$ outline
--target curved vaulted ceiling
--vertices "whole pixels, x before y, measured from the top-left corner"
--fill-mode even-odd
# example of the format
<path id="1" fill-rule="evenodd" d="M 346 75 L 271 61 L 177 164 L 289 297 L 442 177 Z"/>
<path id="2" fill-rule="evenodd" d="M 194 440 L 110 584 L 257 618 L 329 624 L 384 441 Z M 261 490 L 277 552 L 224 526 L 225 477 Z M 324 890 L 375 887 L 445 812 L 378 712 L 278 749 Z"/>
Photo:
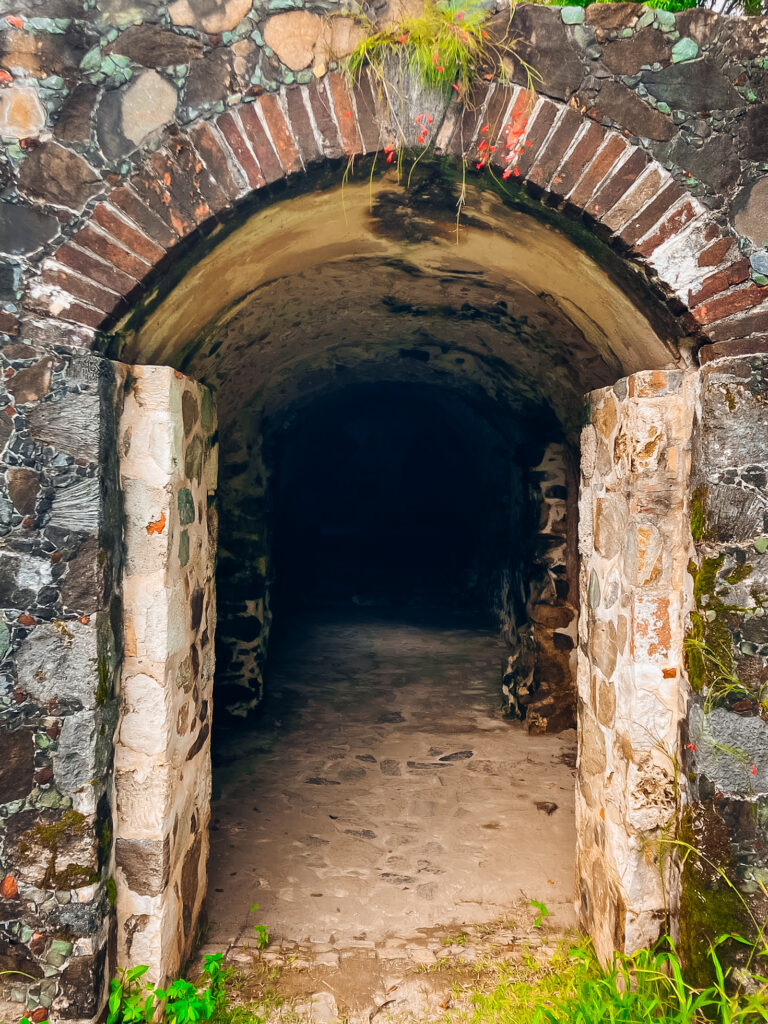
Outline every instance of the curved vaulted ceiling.
<path id="1" fill-rule="evenodd" d="M 456 187 L 434 170 L 412 189 L 402 188 L 393 177 L 313 192 L 278 202 L 249 217 L 194 263 L 164 297 L 153 296 L 140 322 L 124 325 L 119 357 L 129 362 L 170 363 L 218 390 L 221 423 L 225 429 L 242 409 L 256 403 L 271 413 L 329 387 L 336 380 L 416 380 L 478 390 L 518 414 L 542 406 L 549 408 L 570 434 L 579 424 L 583 393 L 637 370 L 677 365 L 684 361 L 670 333 L 665 331 L 650 298 L 645 306 L 611 274 L 610 252 L 603 267 L 556 226 L 506 204 L 495 192 L 469 189 L 457 236 Z"/>

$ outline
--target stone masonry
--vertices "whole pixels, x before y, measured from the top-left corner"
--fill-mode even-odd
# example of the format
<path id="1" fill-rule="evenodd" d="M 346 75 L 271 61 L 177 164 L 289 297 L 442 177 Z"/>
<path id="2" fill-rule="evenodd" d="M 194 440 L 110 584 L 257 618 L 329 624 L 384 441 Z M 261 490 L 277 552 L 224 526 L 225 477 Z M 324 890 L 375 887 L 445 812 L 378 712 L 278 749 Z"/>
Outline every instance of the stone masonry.
<path id="1" fill-rule="evenodd" d="M 204 887 L 210 631 L 188 694 L 172 689 L 171 671 L 183 676 L 188 640 L 214 621 L 207 498 L 211 482 L 177 460 L 204 460 L 213 424 L 184 431 L 184 394 L 207 417 L 205 391 L 182 379 L 184 352 L 172 352 L 158 378 L 113 367 L 126 325 L 147 315 L 183 274 L 257 209 L 340 178 L 349 159 L 386 169 L 385 147 L 418 149 L 416 118 L 427 110 L 433 122 L 426 155 L 460 167 L 479 189 L 501 174 L 510 208 L 583 240 L 587 232 L 633 300 L 646 306 L 669 355 L 654 359 L 590 399 L 591 422 L 582 445 L 580 671 L 580 870 L 582 918 L 603 953 L 650 939 L 665 922 L 652 846 L 672 821 L 703 846 L 714 835 L 751 899 L 763 877 L 765 648 L 761 627 L 765 543 L 765 360 L 768 313 L 767 205 L 768 22 L 693 10 L 673 15 L 632 4 L 599 4 L 586 9 L 519 6 L 511 23 L 517 53 L 543 77 L 533 95 L 516 66 L 510 83 L 487 82 L 467 106 L 449 89 L 426 95 L 417 85 L 391 96 L 366 77 L 349 84 L 337 64 L 357 39 L 357 23 L 346 15 L 232 0 L 178 0 L 168 5 L 106 0 L 87 10 L 75 0 L 27 1 L 5 15 L 0 34 L 0 394 L 0 546 L 3 766 L 0 770 L 0 969 L 26 972 L 4 981 L 2 1013 L 90 1021 L 100 1014 L 109 976 L 123 956 L 154 957 L 158 976 L 183 957 Z M 174 618 L 187 580 L 201 621 L 185 620 L 172 639 L 152 622 L 131 631 L 131 536 L 158 545 L 166 589 L 157 614 Z M 180 813 L 139 833 L 120 809 L 130 790 L 111 774 L 119 712 L 118 771 L 158 763 L 163 785 L 184 781 L 163 805 Z M 157 418 L 164 479 L 147 480 L 116 435 L 124 398 L 129 416 Z M 150 695 L 163 693 L 166 730 L 144 750 L 141 728 L 131 738 L 131 700 L 144 700 L 142 674 Z M 719 655 L 742 690 L 723 701 L 709 660 L 683 662 L 685 633 Z M 130 862 L 143 842 L 151 844 L 156 892 L 137 892 Z M 138 660 L 142 627 L 168 648 L 168 663 L 148 674 Z M 683 873 L 678 927 L 691 935 L 690 894 L 717 887 Z M 163 489 L 167 504 L 151 510 L 128 499 L 143 486 Z M 165 398 L 140 409 L 136 395 L 153 379 L 164 382 Z M 176 755 L 199 741 L 194 782 Z M 724 744 L 744 753 L 725 761 L 715 754 Z M 666 881 L 676 886 L 674 858 L 665 859 Z M 684 787 L 671 784 L 684 753 Z M 167 532 L 145 532 L 165 513 Z M 181 912 L 184 938 L 168 937 Z M 696 693 L 687 719 L 688 676 Z M 504 10 L 493 31 L 507 31 Z"/>
<path id="2" fill-rule="evenodd" d="M 581 920 L 590 927 L 600 957 L 609 958 L 614 947 L 634 949 L 653 941 L 667 924 L 670 892 L 675 893 L 670 853 L 660 843 L 672 835 L 682 796 L 677 781 L 680 727 L 686 709 L 682 647 L 691 589 L 686 570 L 691 548 L 686 516 L 695 375 L 675 371 L 638 373 L 590 396 L 590 421 L 583 431 L 579 533 L 581 560 L 578 688 L 580 757 L 577 796 L 577 828 L 582 838 L 577 869 Z"/>
<path id="3" fill-rule="evenodd" d="M 156 982 L 179 970 L 191 950 L 205 893 L 210 793 L 210 727 L 212 715 L 213 644 L 216 616 L 214 580 L 216 521 L 212 502 L 216 485 L 215 411 L 210 391 L 165 367 L 118 367 L 126 395 L 118 436 L 121 487 L 124 498 L 124 658 L 120 692 L 120 723 L 115 739 L 115 845 L 117 896 L 118 959 L 148 965 Z"/>

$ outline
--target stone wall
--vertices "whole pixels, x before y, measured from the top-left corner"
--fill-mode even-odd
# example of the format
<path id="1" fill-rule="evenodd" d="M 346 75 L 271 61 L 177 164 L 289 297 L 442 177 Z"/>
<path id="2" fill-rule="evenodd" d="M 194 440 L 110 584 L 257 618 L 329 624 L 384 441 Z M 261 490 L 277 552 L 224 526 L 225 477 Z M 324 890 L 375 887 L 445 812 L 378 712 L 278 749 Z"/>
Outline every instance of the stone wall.
<path id="1" fill-rule="evenodd" d="M 515 179 L 506 183 L 567 203 L 658 275 L 659 285 L 692 311 L 685 328 L 716 342 L 758 335 L 766 330 L 768 306 L 765 146 L 768 20 L 729 18 L 698 9 L 671 14 L 632 4 L 600 4 L 574 9 L 520 4 L 510 30 L 518 55 L 537 71 L 537 94 L 510 108 L 511 92 L 489 85 L 463 111 L 451 90 L 426 96 L 414 85 L 406 102 L 378 94 L 366 78 L 350 90 L 334 68 L 360 35 L 351 19 L 298 10 L 277 13 L 245 1 L 137 5 L 115 0 L 83 11 L 71 0 L 46 13 L 34 0 L 23 0 L 0 32 L 0 137 L 4 140 L 0 173 L 0 234 L 3 240 L 0 329 L 16 335 L 38 314 L 53 314 L 94 330 L 121 318 L 141 294 L 144 281 L 180 239 L 204 233 L 239 199 L 325 159 L 355 157 L 391 146 L 417 146 L 416 117 L 429 107 L 434 121 L 428 140 L 439 151 L 468 158 L 470 179 L 493 163 L 503 172 L 509 138 L 531 144 L 514 159 Z M 502 8 L 493 32 L 508 33 L 508 12 Z M 489 160 L 481 147 L 488 140 L 497 147 Z M 384 3 L 377 24 L 393 14 Z M 522 63 L 512 76 L 526 82 Z"/>
<path id="2" fill-rule="evenodd" d="M 715 939 L 726 930 L 753 936 L 754 926 L 740 901 L 715 870 L 722 869 L 737 886 L 758 921 L 764 921 L 768 905 L 760 886 L 768 882 L 768 854 L 765 843 L 765 825 L 768 808 L 768 492 L 768 358 L 754 355 L 707 362 L 701 371 L 693 450 L 691 525 L 696 551 L 689 568 L 695 601 L 689 632 L 688 669 L 692 692 L 688 715 L 685 757 L 692 801 L 683 822 L 682 838 L 693 845 L 707 858 L 690 857 L 686 865 L 680 921 L 682 950 L 700 975 L 706 968 L 702 937 Z"/>
<path id="3" fill-rule="evenodd" d="M 206 890 L 211 783 L 210 738 L 214 662 L 216 515 L 213 505 L 217 475 L 216 419 L 212 395 L 207 389 L 167 367 L 117 367 L 118 377 L 124 382 L 125 402 L 119 425 L 120 481 L 124 502 L 124 661 L 120 691 L 120 718 L 115 747 L 115 846 L 117 893 L 118 960 L 121 965 L 148 964 L 151 979 L 161 984 L 177 973 L 191 950 Z"/>
<path id="4" fill-rule="evenodd" d="M 577 800 L 577 877 L 581 924 L 590 931 L 601 959 L 609 959 L 613 949 L 632 951 L 655 940 L 674 914 L 675 869 L 662 840 L 673 837 L 682 797 L 678 781 L 681 722 L 685 713 L 686 689 L 682 644 L 693 591 L 686 567 L 692 550 L 687 518 L 691 435 L 696 375 L 675 370 L 637 373 L 589 396 L 589 422 L 582 434 L 579 540 L 581 559 L 578 669 L 579 749 Z"/>
<path id="5" fill-rule="evenodd" d="M 0 970 L 22 971 L 34 980 L 10 974 L 0 977 L 0 1016 L 9 1020 L 26 1009 L 36 1019 L 80 1020 L 94 1018 L 103 1003 L 109 973 L 115 966 L 109 908 L 114 898 L 111 794 L 112 736 L 118 715 L 114 692 L 121 647 L 119 488 L 117 478 L 115 405 L 120 401 L 110 363 L 57 346 L 6 344 L 0 351 L 2 366 L 0 429 L 4 470 L 0 479 L 0 738 L 3 756 L 0 765 Z"/>

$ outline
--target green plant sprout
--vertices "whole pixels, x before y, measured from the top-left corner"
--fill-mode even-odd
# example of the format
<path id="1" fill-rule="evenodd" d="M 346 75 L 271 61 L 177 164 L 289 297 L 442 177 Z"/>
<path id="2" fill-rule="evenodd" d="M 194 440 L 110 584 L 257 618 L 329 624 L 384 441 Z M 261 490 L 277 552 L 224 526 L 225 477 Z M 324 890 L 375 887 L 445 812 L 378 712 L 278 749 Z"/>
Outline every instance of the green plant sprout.
<path id="1" fill-rule="evenodd" d="M 257 945 L 259 949 L 265 949 L 269 944 L 269 938 L 268 929 L 263 924 L 256 924 L 252 926 L 257 939 Z M 251 912 L 261 909 L 260 908 L 259 904 L 255 903 L 250 908 Z"/>
<path id="2" fill-rule="evenodd" d="M 535 908 L 537 912 L 534 919 L 534 928 L 538 929 L 542 928 L 543 919 L 550 916 L 550 912 L 544 903 L 536 900 L 531 900 L 529 905 Z"/>

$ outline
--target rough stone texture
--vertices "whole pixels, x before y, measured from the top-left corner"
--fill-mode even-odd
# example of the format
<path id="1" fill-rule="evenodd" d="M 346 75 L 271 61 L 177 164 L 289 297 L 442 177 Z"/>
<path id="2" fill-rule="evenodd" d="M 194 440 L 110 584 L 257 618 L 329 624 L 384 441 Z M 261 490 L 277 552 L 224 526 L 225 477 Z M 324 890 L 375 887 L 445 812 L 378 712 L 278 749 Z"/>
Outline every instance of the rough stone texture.
<path id="1" fill-rule="evenodd" d="M 154 135 L 171 121 L 171 136 L 192 119 L 209 133 L 218 119 L 223 137 L 216 155 L 255 189 L 299 168 L 302 159 L 283 159 L 289 152 L 352 156 L 394 142 L 415 145 L 419 129 L 413 119 L 427 110 L 435 123 L 428 141 L 452 154 L 463 153 L 477 136 L 486 105 L 475 106 L 476 118 L 455 118 L 444 98 L 408 84 L 363 102 L 362 85 L 353 103 L 332 68 L 360 39 L 361 29 L 350 17 L 324 17 L 309 7 L 275 12 L 242 0 L 177 0 L 169 6 L 170 24 L 157 25 L 157 10 L 125 0 L 111 0 L 82 19 L 77 8 L 67 8 L 67 27 L 32 24 L 5 29 L 0 49 L 12 80 L 0 89 L 0 116 L 8 139 L 40 136 L 42 145 L 11 145 L 0 172 L 19 189 L 4 191 L 2 207 L 20 202 L 28 223 L 4 211 L 8 251 L 25 255 L 48 243 L 48 256 L 55 247 L 56 221 L 30 236 L 31 221 L 42 213 L 24 208 L 28 199 L 79 211 L 95 191 L 122 190 L 129 180 L 139 187 L 127 216 L 145 220 L 149 209 L 177 235 L 185 235 L 219 212 L 199 174 L 217 173 L 204 157 L 162 167 Z M 538 94 L 575 105 L 588 122 L 599 121 L 633 143 L 657 163 L 663 184 L 677 184 L 649 201 L 637 190 L 635 216 L 617 225 L 605 205 L 616 205 L 643 167 L 604 146 L 583 164 L 585 148 L 568 146 L 584 122 L 541 103 L 523 149 L 508 170 L 563 199 L 559 184 L 579 157 L 586 172 L 581 188 L 569 190 L 577 208 L 602 222 L 679 297 L 699 272 L 695 260 L 703 233 L 737 231 L 755 246 L 764 244 L 760 190 L 764 182 L 765 18 L 733 19 L 706 12 L 653 13 L 590 11 L 584 22 L 551 7 L 520 4 L 510 30 L 507 12 L 500 8 L 491 21 L 492 35 L 511 32 L 518 60 L 512 60 L 511 78 L 527 83 L 523 60 L 536 71 Z M 40 259 L 36 256 L 20 265 L 26 302 L 0 316 L 0 325 L 45 309 L 93 330 L 120 313 L 127 285 L 105 284 L 94 269 L 81 278 L 57 269 L 38 278 Z M 768 288 L 759 280 L 746 289 L 732 283 L 695 319 L 714 342 L 765 333 L 768 315 Z M 263 92 L 282 97 L 285 86 L 298 93 L 279 102 L 293 112 L 281 141 L 254 111 Z M 619 169 L 609 187 L 587 202 L 601 180 Z M 674 208 L 674 200 L 687 193 L 701 202 Z M 505 144 L 495 146 L 493 161 L 504 168 Z M 504 116 L 493 100 L 486 108 L 494 119 Z M 140 265 L 131 276 L 142 281 L 150 267 Z M 276 145 L 278 156 L 256 151 Z"/>
<path id="2" fill-rule="evenodd" d="M 590 421 L 583 431 L 579 531 L 581 561 L 578 667 L 580 756 L 577 795 L 577 828 L 581 838 L 577 868 L 581 924 L 591 932 L 600 956 L 608 960 L 614 948 L 630 951 L 653 942 L 667 926 L 668 893 L 675 890 L 671 866 L 666 864 L 664 881 L 649 850 L 675 822 L 679 813 L 675 766 L 680 758 L 680 723 L 684 713 L 683 635 L 690 588 L 686 567 L 691 551 L 685 512 L 688 488 L 695 374 L 672 371 L 639 372 L 589 396 Z"/>
<path id="3" fill-rule="evenodd" d="M 715 359 L 702 368 L 693 450 L 692 492 L 690 514 L 697 555 L 689 568 L 696 605 L 688 634 L 695 647 L 688 653 L 688 672 L 693 692 L 688 717 L 687 769 L 692 780 L 690 820 L 698 844 L 736 883 L 758 919 L 765 915 L 759 885 L 766 872 L 764 838 L 751 822 L 759 821 L 768 796 L 768 765 L 766 761 L 766 687 L 768 683 L 768 510 L 768 459 L 765 442 L 768 425 L 768 356 L 756 355 Z M 682 951 L 691 965 L 698 966 L 701 937 L 713 939 L 711 922 L 702 919 L 695 908 L 703 902 L 728 916 L 734 930 L 742 924 L 722 881 L 699 862 L 684 873 L 680 924 Z M 726 686 L 713 659 L 719 662 L 733 682 Z"/>
<path id="4" fill-rule="evenodd" d="M 417 143 L 419 114 L 433 118 L 429 143 L 447 161 L 470 160 L 469 183 L 494 163 L 531 220 L 542 219 L 550 236 L 590 231 L 588 252 L 613 244 L 610 269 L 638 305 L 665 309 L 660 336 L 673 341 L 652 356 L 627 335 L 627 317 L 575 355 L 595 324 L 579 303 L 586 262 L 549 258 L 549 278 L 568 274 L 575 290 L 527 289 L 549 295 L 545 336 L 575 326 L 558 358 L 547 361 L 551 403 L 636 369 L 683 364 L 702 343 L 710 341 L 709 356 L 762 350 L 768 327 L 768 289 L 753 260 L 767 242 L 764 147 L 767 19 L 730 19 L 705 10 L 668 15 L 629 4 L 591 6 L 584 15 L 520 4 L 513 25 L 518 51 L 542 76 L 536 94 L 491 83 L 469 111 L 410 82 L 384 98 L 364 79 L 350 91 L 328 65 L 351 44 L 351 26 L 323 18 L 308 63 L 296 72 L 263 41 L 272 10 L 239 0 L 175 0 L 161 28 L 157 8 L 128 0 L 104 0 L 83 19 L 78 6 L 61 4 L 66 29 L 40 22 L 2 31 L 1 134 L 6 141 L 0 162 L 1 343 L 7 401 L 0 415 L 4 465 L 0 495 L 3 688 L 4 729 L 36 731 L 34 787 L 7 805 L 11 831 L 17 812 L 78 809 L 92 834 L 103 825 L 112 709 L 110 694 L 119 653 L 106 610 L 115 593 L 112 482 L 111 391 L 83 350 L 97 346 L 133 305 L 142 284 L 171 283 L 184 246 L 227 221 L 234 203 L 318 163 Z M 582 777 L 604 778 L 615 757 L 626 792 L 665 794 L 667 770 L 629 734 L 635 718 L 663 727 L 677 712 L 656 708 L 657 658 L 667 639 L 642 631 L 671 617 L 668 669 L 678 654 L 679 585 L 665 607 L 657 591 L 667 577 L 668 531 L 682 528 L 675 515 L 664 521 L 655 501 L 640 510 L 601 492 L 581 521 L 586 537 L 594 522 L 596 553 L 581 586 L 590 608 L 581 640 L 596 680 L 583 690 Z M 103 990 L 107 906 L 101 882 L 42 896 L 21 881 L 6 928 L 10 944 L 1 964 L 28 964 L 36 983 L 11 991 L 31 1009 L 54 1004 L 62 1017 L 95 1016 Z M 731 460 L 724 443 L 700 471 L 712 494 L 706 558 L 755 547 L 748 563 L 758 580 L 765 530 L 761 452 Z M 615 906 L 615 923 L 598 924 L 603 949 L 652 933 L 659 920 L 654 882 L 639 917 L 614 899 L 625 892 L 591 855 L 604 841 L 625 852 L 623 822 L 645 836 L 661 826 L 642 800 L 629 806 L 610 788 L 605 821 L 598 815 L 602 792 L 587 791 L 582 800 L 596 846 L 585 848 L 585 872 L 595 908 Z M 431 181 L 427 207 L 377 196 L 375 246 L 455 237 L 455 207 Z M 725 554 L 717 585 L 738 590 L 729 618 L 738 670 L 757 694 L 764 681 L 764 633 L 733 553 Z M 619 430 L 606 400 L 583 439 L 585 478 L 667 473 L 678 484 L 679 465 L 626 467 L 625 434 L 612 452 L 597 434 Z M 571 598 L 537 603 L 535 631 L 552 668 L 570 661 Z M 62 970 L 42 978 L 42 955 L 26 945 L 39 909 L 49 928 L 77 935 L 74 954 Z M 238 624 L 247 662 L 258 676 L 269 616 L 268 595 L 256 594 Z M 194 840 L 167 860 L 175 882 L 189 889 L 205 853 Z M 216 291 L 234 312 L 244 293 L 227 291 L 254 260 L 252 244 L 218 278 Z M 61 702 L 40 659 L 44 655 L 77 667 L 81 677 Z M 740 795 L 729 795 L 716 806 L 721 821 L 752 844 Z M 623 695 L 614 679 L 626 677 L 628 644 L 655 686 Z M 523 365 L 531 336 L 514 357 L 493 354 L 492 387 L 502 393 L 507 367 Z M 498 312 L 469 304 L 474 322 L 460 321 L 464 345 Z M 423 339 L 415 349 L 431 370 L 445 371 L 449 356 Z M 179 535 L 178 565 L 190 574 L 200 562 L 188 535 Z M 745 397 L 754 384 L 730 394 L 746 423 L 763 408 Z M 284 304 L 295 321 L 307 310 L 307 279 Z M 533 246 L 513 263 L 517 281 L 544 246 L 544 227 Z M 713 399 L 709 399 L 699 436 L 721 433 Z M 256 515 L 243 525 L 265 549 L 269 540 Z M 165 847 L 154 847 L 153 878 L 163 880 Z M 174 515 L 195 520 L 198 506 L 185 496 Z M 618 395 L 617 424 L 640 397 Z M 703 774 L 701 808 L 720 799 Z M 318 290 L 334 296 L 344 292 L 331 274 Z M 706 466 L 728 465 L 721 480 L 707 483 Z M 195 315 L 187 308 L 173 321 L 180 334 Z M 752 703 L 717 719 L 727 729 Z M 634 289 L 643 274 L 655 283 L 640 299 Z M 304 331 L 291 325 L 284 337 L 314 335 L 314 321 Z M 509 297 L 511 275 L 489 290 Z M 419 281 L 418 325 L 429 290 Z M 507 32 L 507 11 L 500 11 L 493 31 Z M 153 127 L 146 141 L 131 109 Z M 525 321 L 524 286 L 512 293 Z M 659 683 L 665 701 L 680 677 Z M 261 376 L 237 362 L 242 382 Z M 188 610 L 197 617 L 201 598 L 193 591 Z M 318 233 L 327 241 L 334 228 L 327 217 Z M 107 876 L 107 863 L 79 867 Z M 199 453 L 189 446 L 189 470 L 193 474 Z M 476 373 L 489 349 L 470 358 Z M 725 396 L 727 426 L 737 423 Z M 17 687 L 17 657 L 27 688 Z M 469 288 L 457 274 L 450 287 Z"/>
<path id="5" fill-rule="evenodd" d="M 513 650 L 508 662 L 502 685 L 511 713 L 524 719 L 529 732 L 540 733 L 570 728 L 575 721 L 577 620 L 576 479 L 571 453 L 564 444 L 552 443 L 547 447 L 541 462 L 533 471 L 540 493 L 541 515 L 537 538 L 539 550 L 531 571 L 532 578 L 519 583 L 527 593 L 527 623 L 512 637 L 508 625 L 502 620 L 502 630 Z"/>
<path id="6" fill-rule="evenodd" d="M 206 890 L 210 788 L 210 728 L 212 708 L 213 647 L 216 613 L 213 574 L 217 525 L 212 504 L 217 474 L 216 446 L 212 441 L 216 426 L 211 395 L 205 388 L 166 367 L 120 367 L 127 391 L 119 428 L 120 476 L 124 496 L 125 554 L 123 583 L 125 656 L 122 674 L 120 727 L 115 750 L 117 918 L 119 959 L 122 964 L 149 964 L 151 977 L 160 984 L 177 973 L 189 954 Z"/>
<path id="7" fill-rule="evenodd" d="M 3 597 L 0 618 L 0 716 L 4 765 L 0 770 L 0 877 L 4 878 L 3 940 L 0 944 L 0 969 L 21 969 L 33 979 L 3 976 L 0 1000 L 10 1020 L 27 1013 L 63 1020 L 91 1018 L 105 999 L 109 904 L 106 886 L 110 871 L 112 737 L 117 713 L 113 692 L 121 644 L 112 627 L 119 619 L 114 603 L 119 537 L 116 502 L 115 409 L 119 399 L 108 363 L 70 349 L 64 341 L 53 356 L 29 343 L 6 344 L 0 352 L 3 368 L 2 415 L 3 472 L 0 484 L 0 587 Z M 68 428 L 89 440 L 75 458 L 68 450 Z M 83 557 L 98 568 L 98 573 L 80 573 Z M 48 954 L 52 940 L 67 950 L 53 958 Z M 51 432 L 41 441 L 36 433 L 36 423 Z M 76 515 L 69 515 L 72 494 L 77 493 Z"/>

